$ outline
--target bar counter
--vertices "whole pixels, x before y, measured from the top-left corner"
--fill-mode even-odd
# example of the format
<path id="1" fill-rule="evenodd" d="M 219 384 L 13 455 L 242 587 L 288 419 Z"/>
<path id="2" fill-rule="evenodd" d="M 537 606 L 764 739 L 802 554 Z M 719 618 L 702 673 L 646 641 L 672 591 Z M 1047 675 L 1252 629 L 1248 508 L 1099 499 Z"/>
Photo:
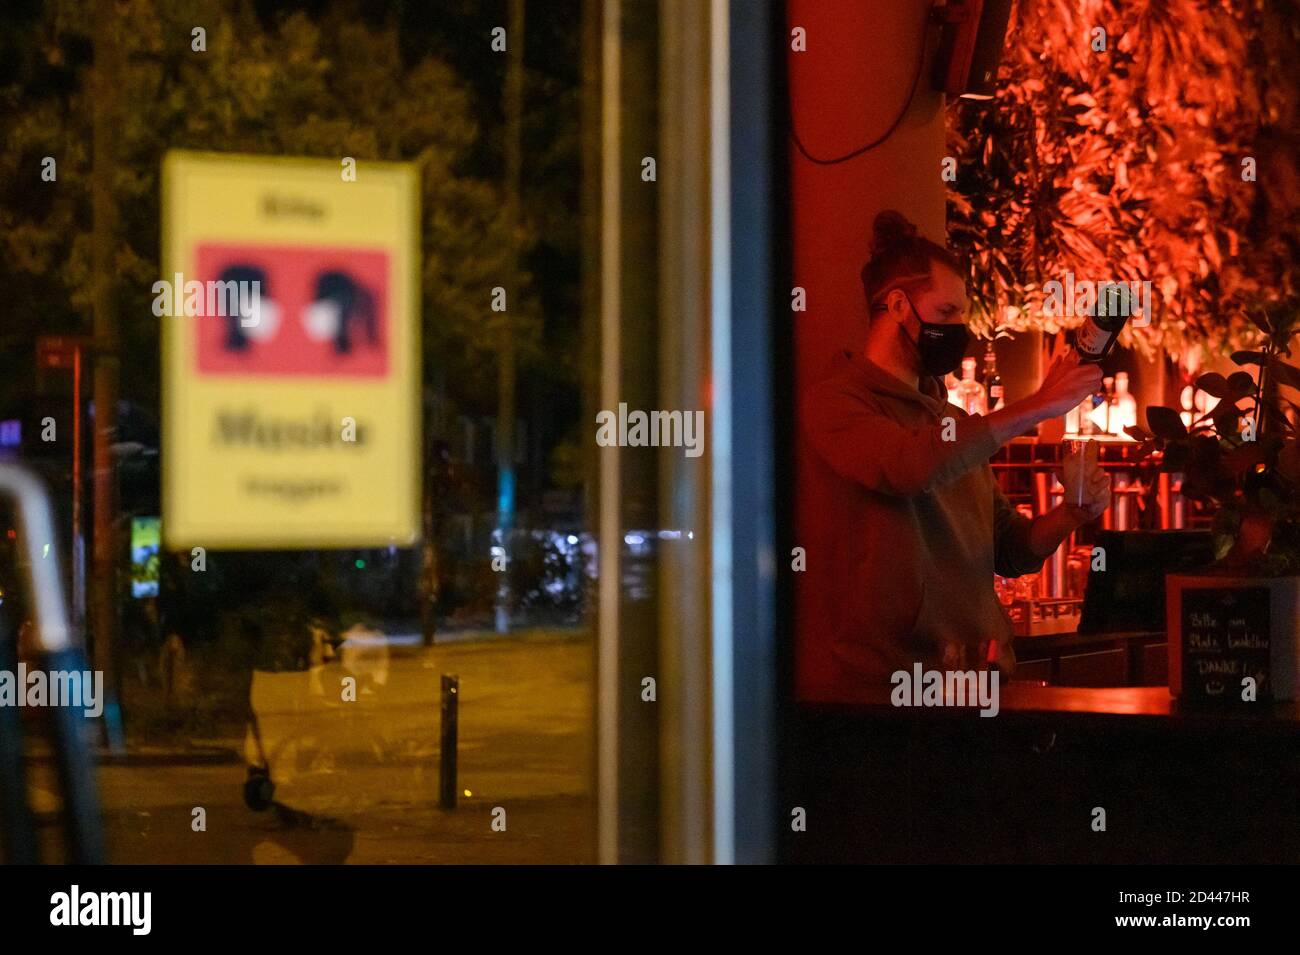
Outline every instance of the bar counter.
<path id="1" fill-rule="evenodd" d="M 1162 631 L 1116 631 L 1096 633 L 1069 633 L 1015 637 L 1014 647 L 1017 659 L 1015 680 L 1044 682 L 1055 687 L 1127 686 L 1132 687 L 1167 686 L 1168 662 L 1167 637 Z"/>
<path id="2" fill-rule="evenodd" d="M 789 724 L 791 764 L 781 806 L 805 808 L 808 828 L 800 833 L 783 824 L 782 855 L 790 862 L 1155 863 L 1296 863 L 1300 856 L 1300 703 L 1273 703 L 1254 708 L 1191 708 L 1171 698 L 1167 687 L 1059 687 L 1012 681 L 1000 687 L 998 716 L 987 719 L 972 708 L 891 706 L 887 686 L 852 704 L 795 703 Z"/>
<path id="3" fill-rule="evenodd" d="M 1234 707 L 1185 706 L 1171 696 L 1167 686 L 1110 687 L 1093 688 L 1053 686 L 1013 679 L 999 686 L 999 716 L 1050 722 L 1089 716 L 1099 721 L 1122 717 L 1128 726 L 1147 723 L 1207 730 L 1266 732 L 1300 735 L 1300 702 L 1280 702 Z M 856 703 L 801 703 L 801 713 L 846 717 L 860 716 L 911 718 L 921 714 L 957 719 L 998 719 L 981 717 L 975 708 L 941 707 L 896 707 L 890 703 L 890 689 L 885 688 Z"/>

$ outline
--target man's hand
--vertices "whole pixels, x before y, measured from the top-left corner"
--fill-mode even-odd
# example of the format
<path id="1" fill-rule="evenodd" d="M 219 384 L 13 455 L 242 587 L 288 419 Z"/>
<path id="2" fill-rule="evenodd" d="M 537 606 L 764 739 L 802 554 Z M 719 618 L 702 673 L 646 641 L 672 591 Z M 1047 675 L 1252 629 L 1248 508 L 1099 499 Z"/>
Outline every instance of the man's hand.
<path id="1" fill-rule="evenodd" d="M 1099 445 L 1094 441 L 1079 442 L 1075 449 L 1064 458 L 1062 472 L 1059 477 L 1065 491 L 1064 504 L 1074 509 L 1079 517 L 1085 521 L 1094 520 L 1103 513 L 1110 504 L 1111 494 L 1110 478 L 1102 469 L 1098 462 Z"/>
<path id="2" fill-rule="evenodd" d="M 1080 404 L 1086 397 L 1099 391 L 1103 382 L 1100 366 L 1080 363 L 1076 353 L 1060 344 L 1058 340 L 1045 378 L 1036 392 L 986 416 L 991 432 L 999 445 L 1049 419 L 1059 417 Z"/>
<path id="3" fill-rule="evenodd" d="M 1043 559 L 1051 556 L 1068 536 L 1082 524 L 1095 519 L 1109 506 L 1111 494 L 1109 478 L 1098 464 L 1098 446 L 1096 442 L 1085 442 L 1078 449 L 1066 456 L 1060 478 L 1065 495 L 1062 503 L 1034 519 L 1029 530 L 1029 544 L 1032 551 Z"/>
<path id="4" fill-rule="evenodd" d="M 1045 419 L 1064 414 L 1080 404 L 1088 396 L 1098 392 L 1102 385 L 1102 371 L 1098 365 L 1081 363 L 1076 353 L 1070 351 L 1059 353 L 1053 357 L 1045 377 L 1038 389 L 1030 399 L 1043 413 Z"/>

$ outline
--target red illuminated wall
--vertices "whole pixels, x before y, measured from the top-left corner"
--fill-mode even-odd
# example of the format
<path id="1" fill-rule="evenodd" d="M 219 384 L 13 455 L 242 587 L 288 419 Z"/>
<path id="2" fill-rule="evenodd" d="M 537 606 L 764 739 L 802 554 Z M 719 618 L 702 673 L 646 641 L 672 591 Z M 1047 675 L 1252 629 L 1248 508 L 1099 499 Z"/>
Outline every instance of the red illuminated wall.
<path id="1" fill-rule="evenodd" d="M 794 313 L 796 393 L 830 372 L 837 351 L 860 348 L 865 330 L 865 309 L 859 277 L 869 246 L 872 221 L 878 212 L 889 207 L 902 211 L 928 236 L 943 242 L 945 217 L 943 182 L 940 177 L 944 143 L 943 96 L 929 89 L 930 48 L 908 112 L 894 135 L 874 150 L 837 165 L 813 165 L 790 144 L 793 282 L 807 291 L 807 312 Z M 801 26 L 806 32 L 806 52 L 788 52 L 793 126 L 807 151 L 818 158 L 840 156 L 878 137 L 895 118 L 906 99 L 918 63 L 929 0 L 789 0 L 788 31 Z M 807 571 L 796 574 L 796 693 L 802 698 L 817 698 L 829 672 L 824 620 L 843 574 L 817 563 L 817 553 L 809 550 Z M 839 517 L 823 508 L 802 439 L 796 437 L 796 544 L 813 541 Z"/>

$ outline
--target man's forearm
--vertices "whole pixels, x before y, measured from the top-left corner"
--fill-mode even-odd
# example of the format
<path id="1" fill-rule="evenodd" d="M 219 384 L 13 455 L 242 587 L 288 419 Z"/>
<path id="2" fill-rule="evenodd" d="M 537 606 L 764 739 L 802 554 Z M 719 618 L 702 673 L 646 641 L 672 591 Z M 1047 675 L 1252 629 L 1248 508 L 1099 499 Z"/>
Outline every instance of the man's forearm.
<path id="1" fill-rule="evenodd" d="M 1087 515 L 1078 508 L 1063 503 L 1031 521 L 1025 541 L 1033 555 L 1041 561 L 1053 554 L 1059 546 L 1075 529 L 1086 521 Z M 985 416 L 990 432 L 1000 446 L 1025 433 L 1047 417 L 1040 404 L 1031 397 L 1011 404 Z"/>
<path id="2" fill-rule="evenodd" d="M 1089 519 L 1086 511 L 1071 504 L 1061 504 L 1034 519 L 1029 529 L 1028 542 L 1030 548 L 1041 560 L 1051 556 L 1070 534 Z"/>
<path id="3" fill-rule="evenodd" d="M 1031 397 L 1012 403 L 997 411 L 991 412 L 985 417 L 991 432 L 1000 446 L 1014 438 L 1021 436 L 1051 415 L 1045 413 L 1039 404 Z"/>

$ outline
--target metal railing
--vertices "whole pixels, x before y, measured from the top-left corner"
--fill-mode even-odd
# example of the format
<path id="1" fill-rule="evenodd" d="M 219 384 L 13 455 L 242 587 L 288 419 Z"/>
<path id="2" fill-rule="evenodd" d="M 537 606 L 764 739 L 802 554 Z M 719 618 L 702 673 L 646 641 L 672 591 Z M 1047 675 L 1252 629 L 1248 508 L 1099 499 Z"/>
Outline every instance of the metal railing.
<path id="1" fill-rule="evenodd" d="M 86 671 L 84 648 L 73 638 L 61 574 L 53 513 L 47 490 L 31 472 L 16 464 L 0 463 L 0 495 L 12 501 L 19 542 L 25 553 L 24 571 L 41 668 L 50 673 Z M 62 805 L 68 861 L 80 864 L 99 864 L 105 860 L 93 754 L 87 738 L 85 717 L 79 707 L 63 705 L 48 706 L 54 760 L 63 794 Z M 25 865 L 39 861 L 34 818 L 28 803 L 21 716 L 18 707 L 0 706 L 0 798 L 6 861 Z M 0 670 L 17 673 L 18 648 L 14 628 L 0 614 Z"/>

